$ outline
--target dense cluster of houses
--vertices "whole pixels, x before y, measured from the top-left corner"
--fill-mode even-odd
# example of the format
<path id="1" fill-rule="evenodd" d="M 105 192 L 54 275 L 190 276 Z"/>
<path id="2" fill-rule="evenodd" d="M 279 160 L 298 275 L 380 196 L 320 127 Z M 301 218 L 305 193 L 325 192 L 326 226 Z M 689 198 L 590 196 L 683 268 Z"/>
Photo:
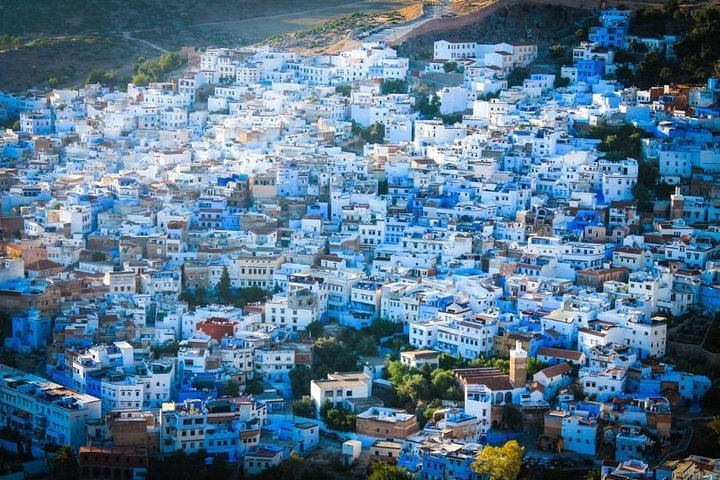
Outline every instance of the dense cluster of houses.
<path id="1" fill-rule="evenodd" d="M 539 432 L 540 449 L 595 457 L 610 447 L 612 461 L 603 467 L 609 478 L 646 478 L 648 453 L 669 443 L 673 407 L 695 407 L 712 385 L 707 377 L 679 371 L 668 361 L 668 318 L 720 310 L 720 140 L 710 129 L 718 126 L 720 89 L 715 78 L 702 87 L 658 87 L 645 92 L 604 78 L 612 70 L 613 50 L 637 41 L 671 56 L 674 38 L 647 39 L 630 36 L 627 12 L 611 8 L 574 53 L 575 66 L 562 69 L 571 85 L 555 89 L 555 74 L 534 74 L 520 86 L 508 88 L 506 76 L 537 59 L 537 45 L 436 42 L 428 72 L 439 72 L 450 61 L 464 68 L 464 84 L 437 91 L 440 114 L 463 113 L 459 124 L 420 116 L 407 60 L 383 43 L 371 43 L 334 55 L 306 56 L 267 47 L 207 49 L 197 67 L 171 82 L 114 90 L 98 85 L 40 95 L 0 94 L 0 118 L 20 117 L 19 131 L 0 131 L 0 229 L 5 254 L 0 259 L 0 302 L 13 327 L 4 346 L 18 353 L 18 369 L 0 366 L 0 421 L 40 446 L 69 444 L 78 449 L 83 478 L 146 470 L 149 456 L 179 450 L 222 455 L 253 473 L 319 446 L 319 421 L 287 421 L 273 415 L 289 408 L 291 369 L 312 364 L 312 343 L 299 334 L 316 321 L 360 329 L 381 318 L 402 325 L 412 350 L 400 353 L 403 364 L 436 366 L 440 352 L 471 361 L 480 357 L 510 358 L 509 374 L 492 367 L 453 370 L 465 401 L 439 409 L 421 430 L 417 416 L 384 406 L 372 390 L 386 387 L 381 364 L 312 381 L 310 389 L 316 408 L 328 402 L 356 412 L 357 435 L 342 448 L 349 462 L 365 447 L 376 460 L 396 462 L 428 478 L 472 478 L 471 463 L 512 406 Z M 574 135 L 585 127 L 631 124 L 653 135 L 642 140 L 643 158 L 607 159 L 597 141 Z M 186 296 L 213 291 L 226 274 L 233 289 L 262 289 L 268 300 L 243 307 L 219 304 L 191 307 Z M 643 161 L 657 165 L 661 180 L 677 188 L 669 200 L 656 200 L 648 212 L 634 199 Z M 694 457 L 656 468 L 659 472 L 718 470 L 717 461 Z M 381 124 L 384 141 L 356 147 L 356 131 Z M 246 384 L 259 379 L 266 385 L 263 393 L 243 394 Z M 550 365 L 530 376 L 528 358 Z M 389 93 L 382 84 L 403 79 L 401 91 Z M 162 350 L 177 341 L 177 351 Z"/>

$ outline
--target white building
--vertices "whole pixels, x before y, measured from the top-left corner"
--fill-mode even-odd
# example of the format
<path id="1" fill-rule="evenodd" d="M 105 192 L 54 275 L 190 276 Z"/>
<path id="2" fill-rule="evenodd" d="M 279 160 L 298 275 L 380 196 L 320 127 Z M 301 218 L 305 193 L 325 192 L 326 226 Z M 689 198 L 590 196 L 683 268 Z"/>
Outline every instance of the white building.
<path id="1" fill-rule="evenodd" d="M 34 438 L 39 445 L 48 443 L 60 446 L 69 444 L 76 448 L 85 445 L 87 440 L 86 422 L 101 419 L 101 400 L 92 396 L 78 393 L 42 378 L 5 366 L 0 366 L 0 418 L 3 424 L 24 435 Z"/>
<path id="2" fill-rule="evenodd" d="M 347 399 L 358 399 L 367 398 L 372 395 L 372 378 L 367 374 L 360 372 L 356 372 L 338 373 L 329 374 L 327 379 L 311 380 L 311 397 L 315 405 L 318 412 L 322 405 L 328 402 L 332 405 L 347 408 Z"/>

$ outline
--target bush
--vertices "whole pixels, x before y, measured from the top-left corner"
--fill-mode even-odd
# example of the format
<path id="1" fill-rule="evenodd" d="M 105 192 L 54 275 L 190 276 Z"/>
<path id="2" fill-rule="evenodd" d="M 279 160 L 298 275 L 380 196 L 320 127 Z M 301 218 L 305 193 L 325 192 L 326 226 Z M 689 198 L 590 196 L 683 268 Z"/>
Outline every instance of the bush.
<path id="1" fill-rule="evenodd" d="M 250 395 L 256 395 L 264 393 L 264 385 L 258 379 L 254 379 L 247 382 L 244 393 Z"/>
<path id="2" fill-rule="evenodd" d="M 557 75 L 554 82 L 554 88 L 560 88 L 569 86 L 570 82 L 569 78 L 564 78 L 559 75 Z"/>
<path id="3" fill-rule="evenodd" d="M 176 356 L 179 349 L 179 343 L 176 341 L 170 341 L 160 345 L 151 347 L 151 350 L 155 359 L 157 359 L 165 355 L 172 356 Z"/>
<path id="4" fill-rule="evenodd" d="M 408 84 L 404 80 L 396 79 L 385 79 L 382 84 L 381 89 L 381 93 L 384 95 L 398 93 L 407 93 Z"/>
<path id="5" fill-rule="evenodd" d="M 150 82 L 157 82 L 162 81 L 166 74 L 181 67 L 187 63 L 187 58 L 175 52 L 173 52 L 161 56 L 158 60 L 148 60 L 136 63 L 134 70 L 135 74 L 132 79 L 132 83 L 142 86 L 146 85 Z M 138 60 L 142 60 L 141 56 Z"/>
<path id="6" fill-rule="evenodd" d="M 448 61 L 443 64 L 443 69 L 446 73 L 450 73 L 456 71 L 457 67 L 457 63 L 455 62 Z"/>
<path id="7" fill-rule="evenodd" d="M 227 396 L 228 397 L 235 397 L 239 396 L 240 392 L 240 385 L 237 381 L 233 380 L 228 381 L 223 383 L 219 392 L 219 396 L 223 397 Z"/>
<path id="8" fill-rule="evenodd" d="M 313 375 L 313 371 L 309 368 L 300 364 L 289 371 L 289 376 L 292 390 L 295 396 L 304 396 L 310 394 L 310 384 L 311 380 L 318 378 Z"/>
<path id="9" fill-rule="evenodd" d="M 340 431 L 354 432 L 356 415 L 348 410 L 341 407 L 332 407 L 330 403 L 326 402 L 320 409 L 320 415 L 328 429 Z"/>
<path id="10" fill-rule="evenodd" d="M 385 128 L 384 124 L 377 122 L 366 128 L 361 127 L 358 123 L 353 122 L 352 130 L 354 134 L 359 135 L 365 142 L 373 144 L 379 144 L 383 143 L 385 134 Z"/>
<path id="11" fill-rule="evenodd" d="M 335 89 L 336 93 L 340 94 L 345 97 L 350 97 L 352 90 L 352 86 L 350 83 L 346 83 L 348 84 L 337 85 Z"/>
<path id="12" fill-rule="evenodd" d="M 508 86 L 509 87 L 515 86 L 522 85 L 525 79 L 527 79 L 530 75 L 530 70 L 522 67 L 518 67 L 513 70 L 509 73 L 507 78 Z"/>
<path id="13" fill-rule="evenodd" d="M 116 74 L 114 71 L 105 72 L 105 71 L 98 69 L 92 69 L 88 74 L 86 78 L 84 83 L 85 85 L 92 84 L 111 85 L 115 83 L 117 79 Z"/>
<path id="14" fill-rule="evenodd" d="M 294 415 L 307 418 L 315 418 L 315 405 L 313 401 L 309 396 L 306 395 L 293 402 L 293 411 Z"/>

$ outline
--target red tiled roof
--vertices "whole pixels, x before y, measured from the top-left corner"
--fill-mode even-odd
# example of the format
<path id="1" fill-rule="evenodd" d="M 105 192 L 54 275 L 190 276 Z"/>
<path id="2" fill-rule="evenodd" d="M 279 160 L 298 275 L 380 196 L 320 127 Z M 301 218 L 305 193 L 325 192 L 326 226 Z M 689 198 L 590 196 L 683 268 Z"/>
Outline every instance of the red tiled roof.
<path id="1" fill-rule="evenodd" d="M 552 366 L 544 369 L 537 373 L 542 373 L 546 378 L 551 378 L 563 375 L 572 371 L 572 368 L 570 364 L 566 362 L 564 362 L 557 365 Z"/>
<path id="2" fill-rule="evenodd" d="M 567 359 L 577 361 L 581 360 L 582 356 L 582 352 L 571 350 L 555 348 L 547 347 L 542 347 L 538 349 L 537 354 L 539 356 L 544 356 Z"/>

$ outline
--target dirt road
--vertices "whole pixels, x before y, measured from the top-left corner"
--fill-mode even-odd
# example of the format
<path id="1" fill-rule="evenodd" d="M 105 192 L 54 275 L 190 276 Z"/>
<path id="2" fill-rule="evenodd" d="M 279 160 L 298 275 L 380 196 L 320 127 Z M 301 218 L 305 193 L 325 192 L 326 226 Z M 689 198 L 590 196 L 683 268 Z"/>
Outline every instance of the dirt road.
<path id="1" fill-rule="evenodd" d="M 132 32 L 124 31 L 122 34 L 124 39 L 128 41 L 135 41 L 140 42 L 164 54 L 171 53 L 166 49 L 165 49 L 156 44 L 146 40 L 138 38 L 132 37 Z"/>

